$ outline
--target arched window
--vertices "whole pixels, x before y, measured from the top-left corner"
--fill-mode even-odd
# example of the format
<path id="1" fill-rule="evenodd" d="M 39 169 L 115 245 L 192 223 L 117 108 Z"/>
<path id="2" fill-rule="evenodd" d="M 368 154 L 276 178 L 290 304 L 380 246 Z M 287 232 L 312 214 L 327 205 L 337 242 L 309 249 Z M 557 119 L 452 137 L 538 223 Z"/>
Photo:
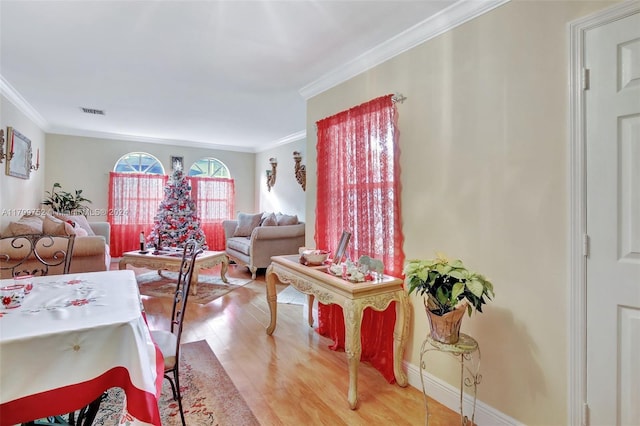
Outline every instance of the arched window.
<path id="1" fill-rule="evenodd" d="M 224 232 L 222 221 L 234 218 L 235 203 L 234 205 L 235 195 L 234 181 L 230 176 L 229 170 L 225 164 L 215 158 L 205 157 L 193 163 L 188 173 L 191 182 L 193 198 L 196 204 L 197 213 L 201 220 L 201 225 L 207 237 L 207 242 L 211 250 L 224 250 L 225 246 Z"/>
<path id="2" fill-rule="evenodd" d="M 164 188 L 168 178 L 164 173 L 164 168 L 157 158 L 144 152 L 131 152 L 121 157 L 116 163 L 109 177 L 109 186 L 107 219 L 111 226 L 110 252 L 112 257 L 120 257 L 123 252 L 129 251 L 139 248 L 139 237 L 141 231 L 146 233 L 150 230 L 159 206 L 164 196 Z"/>
<path id="3" fill-rule="evenodd" d="M 209 157 L 205 157 L 200 159 L 194 163 L 189 170 L 188 174 L 189 176 L 206 177 L 213 177 L 230 178 L 229 170 L 226 165 L 217 159 Z"/>
<path id="4" fill-rule="evenodd" d="M 125 173 L 163 174 L 165 173 L 164 168 L 158 159 L 152 155 L 142 152 L 132 152 L 121 157 L 116 163 L 114 168 L 114 172 Z"/>

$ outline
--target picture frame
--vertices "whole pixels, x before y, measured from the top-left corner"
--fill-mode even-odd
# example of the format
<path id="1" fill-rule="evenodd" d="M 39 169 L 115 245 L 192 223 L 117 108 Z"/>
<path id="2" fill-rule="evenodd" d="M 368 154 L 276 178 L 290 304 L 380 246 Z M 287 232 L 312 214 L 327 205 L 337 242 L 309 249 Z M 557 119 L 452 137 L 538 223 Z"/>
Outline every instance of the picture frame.
<path id="1" fill-rule="evenodd" d="M 175 169 L 179 168 L 184 171 L 184 158 L 181 156 L 171 156 L 171 169 L 173 170 L 177 170 Z"/>
<path id="2" fill-rule="evenodd" d="M 351 235 L 351 233 L 347 231 L 343 231 L 337 248 L 334 255 L 333 262 L 335 264 L 340 264 L 345 254 Z"/>
<path id="3" fill-rule="evenodd" d="M 6 175 L 24 179 L 29 179 L 31 170 L 31 159 L 32 155 L 31 146 L 31 140 L 18 131 L 11 127 L 7 127 L 7 144 L 6 151 L 8 156 L 11 156 L 11 159 L 6 161 Z"/>

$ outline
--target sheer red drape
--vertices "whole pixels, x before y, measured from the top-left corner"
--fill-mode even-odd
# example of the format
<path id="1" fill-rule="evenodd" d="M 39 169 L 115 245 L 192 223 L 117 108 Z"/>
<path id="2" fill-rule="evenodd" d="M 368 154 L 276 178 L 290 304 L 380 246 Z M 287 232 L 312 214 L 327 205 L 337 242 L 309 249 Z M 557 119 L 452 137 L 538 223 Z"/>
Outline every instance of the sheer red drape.
<path id="1" fill-rule="evenodd" d="M 315 237 L 316 247 L 334 250 L 344 229 L 352 234 L 347 250 L 348 257 L 355 261 L 363 254 L 383 260 L 386 274 L 401 277 L 404 255 L 402 248 L 403 240 L 400 219 L 397 113 L 391 94 L 371 101 L 317 122 L 317 176 L 318 180 Z M 395 323 L 395 301 L 382 313 L 368 308 L 364 312 L 362 327 L 362 351 L 361 360 L 368 361 L 381 372 L 389 382 L 394 382 L 393 361 L 393 331 Z M 342 310 L 338 305 L 319 305 L 319 317 L 318 332 L 335 340 L 332 349 L 344 349 L 345 330 Z"/>
<path id="2" fill-rule="evenodd" d="M 112 257 L 119 257 L 125 252 L 140 249 L 139 235 L 142 230 L 147 236 L 152 227 L 157 210 L 164 197 L 164 188 L 168 179 L 167 175 L 110 172 L 109 179 L 109 186 L 107 219 L 111 226 L 111 233 L 110 252 Z"/>
<path id="3" fill-rule="evenodd" d="M 225 178 L 199 177 L 190 177 L 192 189 L 192 197 L 195 201 L 198 215 L 201 220 L 201 226 L 205 234 L 209 250 L 222 251 L 225 249 L 225 238 L 222 223 L 224 220 L 233 219 L 235 208 L 234 202 L 235 198 L 235 186 L 233 179 Z"/>

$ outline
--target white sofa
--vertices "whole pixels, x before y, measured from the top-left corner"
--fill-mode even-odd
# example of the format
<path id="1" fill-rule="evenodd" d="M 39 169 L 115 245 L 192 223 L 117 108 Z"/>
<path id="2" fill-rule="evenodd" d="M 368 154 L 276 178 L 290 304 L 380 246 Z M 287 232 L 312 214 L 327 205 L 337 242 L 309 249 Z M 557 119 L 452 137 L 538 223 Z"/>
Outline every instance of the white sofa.
<path id="1" fill-rule="evenodd" d="M 247 214 L 240 213 L 237 220 L 228 220 L 223 222 L 226 241 L 226 252 L 230 259 L 238 264 L 247 266 L 251 272 L 252 279 L 256 279 L 257 268 L 265 268 L 270 265 L 272 256 L 294 254 L 299 254 L 299 248 L 305 245 L 305 222 L 299 222 L 296 216 L 269 213 Z M 272 217 L 276 218 L 276 224 L 273 223 Z"/>

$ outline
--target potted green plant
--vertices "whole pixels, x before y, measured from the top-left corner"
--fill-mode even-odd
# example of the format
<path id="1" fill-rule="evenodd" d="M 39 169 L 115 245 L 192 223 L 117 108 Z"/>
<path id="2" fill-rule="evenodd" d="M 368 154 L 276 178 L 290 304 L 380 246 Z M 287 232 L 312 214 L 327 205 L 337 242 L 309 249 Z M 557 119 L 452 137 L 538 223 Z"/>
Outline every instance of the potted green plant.
<path id="1" fill-rule="evenodd" d="M 70 214 L 84 213 L 87 208 L 83 203 L 91 203 L 93 202 L 82 195 L 82 190 L 77 190 L 73 193 L 63 191 L 61 186 L 58 182 L 54 183 L 51 191 L 45 191 L 47 197 L 42 202 L 43 205 L 50 206 L 52 210 L 59 213 Z"/>
<path id="2" fill-rule="evenodd" d="M 486 303 L 486 299 L 490 300 L 494 296 L 493 285 L 489 280 L 482 275 L 467 269 L 460 259 L 451 261 L 439 253 L 435 259 L 425 260 L 410 260 L 405 264 L 404 273 L 409 286 L 409 294 L 415 292 L 423 296 L 425 308 L 430 322 L 432 338 L 443 343 L 452 344 L 458 342 L 460 324 L 465 311 L 468 311 L 469 316 L 475 311 L 482 312 L 482 305 Z"/>

